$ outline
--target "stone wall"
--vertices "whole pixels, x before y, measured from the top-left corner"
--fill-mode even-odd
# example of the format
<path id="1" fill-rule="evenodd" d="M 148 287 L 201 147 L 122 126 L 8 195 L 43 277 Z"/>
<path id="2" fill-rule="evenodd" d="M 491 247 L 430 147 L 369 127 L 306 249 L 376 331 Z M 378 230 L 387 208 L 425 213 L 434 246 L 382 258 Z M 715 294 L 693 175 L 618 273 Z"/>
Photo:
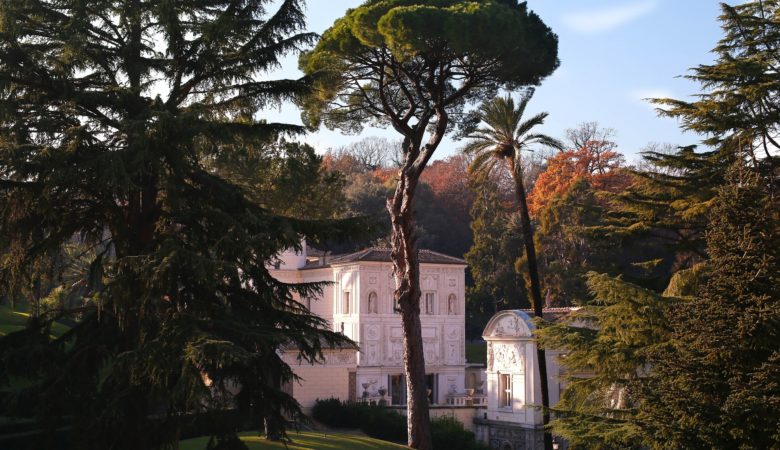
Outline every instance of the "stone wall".
<path id="1" fill-rule="evenodd" d="M 492 450 L 544 450 L 543 432 L 543 428 L 528 428 L 520 426 L 516 423 L 494 421 L 477 418 L 474 421 L 475 433 L 478 441 L 488 444 Z"/>

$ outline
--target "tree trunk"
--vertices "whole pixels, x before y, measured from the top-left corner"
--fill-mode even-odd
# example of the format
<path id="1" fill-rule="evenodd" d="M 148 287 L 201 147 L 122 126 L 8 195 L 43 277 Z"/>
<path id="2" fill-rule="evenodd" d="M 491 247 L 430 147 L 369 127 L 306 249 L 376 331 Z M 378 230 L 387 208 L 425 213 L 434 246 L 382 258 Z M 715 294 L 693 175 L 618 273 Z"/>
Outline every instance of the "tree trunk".
<path id="1" fill-rule="evenodd" d="M 413 206 L 414 195 L 419 175 L 407 170 L 401 170 L 395 192 L 388 204 L 392 225 L 392 258 L 396 283 L 395 297 L 400 307 L 404 336 L 404 357 L 407 392 L 407 420 L 408 446 L 420 450 L 432 450 L 427 389 L 425 377 L 425 366 L 420 317 L 420 307 L 419 262 L 414 233 Z"/>
<path id="2" fill-rule="evenodd" d="M 520 209 L 522 229 L 526 253 L 528 269 L 531 287 L 531 298 L 535 317 L 543 318 L 543 304 L 534 241 L 534 235 L 527 204 L 526 192 L 524 186 L 522 169 L 519 158 L 510 160 L 510 166 L 515 183 L 515 187 Z M 552 450 L 552 436 L 547 428 L 549 424 L 549 394 L 545 350 L 537 344 L 537 354 L 543 409 L 543 423 L 545 428 L 544 439 L 545 450 Z"/>

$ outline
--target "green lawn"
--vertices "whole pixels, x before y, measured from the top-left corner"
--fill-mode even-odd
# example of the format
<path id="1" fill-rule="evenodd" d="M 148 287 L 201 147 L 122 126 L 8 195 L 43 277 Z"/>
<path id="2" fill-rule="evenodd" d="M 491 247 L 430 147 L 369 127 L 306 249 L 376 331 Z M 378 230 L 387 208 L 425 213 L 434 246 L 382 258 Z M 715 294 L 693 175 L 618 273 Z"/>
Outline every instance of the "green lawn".
<path id="1" fill-rule="evenodd" d="M 17 330 L 22 329 L 27 321 L 29 314 L 22 312 L 12 310 L 9 306 L 4 305 L 0 305 L 0 337 Z"/>
<path id="2" fill-rule="evenodd" d="M 289 435 L 293 442 L 286 446 L 280 442 L 271 442 L 250 432 L 241 434 L 241 438 L 247 445 L 250 450 L 278 449 L 303 450 L 380 450 L 407 449 L 408 447 L 367 437 L 334 433 L 327 434 L 312 432 L 290 433 Z M 204 450 L 209 438 L 202 437 L 180 441 L 180 450 Z"/>
<path id="3" fill-rule="evenodd" d="M 487 359 L 486 349 L 486 345 L 484 342 L 480 343 L 471 343 L 467 342 L 465 350 L 466 354 L 466 361 L 469 363 L 478 363 L 485 364 Z"/>
<path id="4" fill-rule="evenodd" d="M 7 305 L 0 305 L 0 337 L 12 332 L 17 331 L 23 328 L 29 318 L 29 313 L 20 308 L 16 310 Z M 52 334 L 55 336 L 60 336 L 68 330 L 68 327 L 62 324 L 55 322 L 52 327 Z"/>

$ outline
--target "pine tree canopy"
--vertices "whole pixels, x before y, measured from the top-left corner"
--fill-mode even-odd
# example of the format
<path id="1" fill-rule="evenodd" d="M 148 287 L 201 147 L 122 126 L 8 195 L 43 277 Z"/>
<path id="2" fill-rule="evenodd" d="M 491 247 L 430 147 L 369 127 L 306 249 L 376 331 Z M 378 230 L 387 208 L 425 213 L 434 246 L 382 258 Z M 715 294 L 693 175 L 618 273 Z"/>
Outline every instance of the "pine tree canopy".
<path id="1" fill-rule="evenodd" d="M 523 3 L 518 4 L 515 0 L 447 0 L 437 1 L 401 0 L 381 1 L 371 0 L 350 11 L 326 31 L 315 49 L 301 57 L 300 67 L 308 74 L 316 76 L 316 94 L 306 101 L 305 117 L 310 124 L 318 125 L 323 118 L 327 126 L 353 131 L 369 123 L 381 126 L 391 126 L 403 135 L 409 135 L 413 129 L 423 133 L 428 125 L 438 121 L 442 127 L 455 120 L 465 101 L 492 97 L 498 87 L 537 84 L 557 68 L 557 36 Z M 447 111 L 447 121 L 441 114 Z"/>
<path id="2" fill-rule="evenodd" d="M 283 55 L 301 50 L 314 41 L 314 35 L 301 32 L 304 22 L 300 0 L 284 0 L 270 12 L 271 0 L 158 1 L 124 0 L 1 0 L 0 5 L 0 249 L 0 285 L 9 300 L 25 296 L 34 304 L 47 289 L 72 288 L 61 263 L 66 247 L 78 247 L 81 305 L 41 309 L 26 329 L 0 339 L 0 384 L 25 380 L 4 404 L 6 415 L 35 415 L 48 431 L 70 423 L 74 448 L 142 449 L 175 446 L 188 413 L 213 413 L 212 424 L 224 424 L 220 439 L 228 441 L 237 424 L 225 422 L 222 413 L 229 406 L 251 415 L 273 435 L 281 433 L 286 419 L 301 417 L 297 403 L 279 387 L 294 377 L 277 352 L 282 345 L 297 349 L 304 361 L 318 360 L 323 346 L 344 343 L 343 336 L 323 329 L 328 325 L 295 301 L 318 291 L 319 285 L 287 285 L 272 278 L 264 266 L 282 249 L 299 246 L 301 235 L 312 241 L 337 238 L 356 229 L 357 223 L 325 220 L 305 221 L 276 215 L 250 191 L 253 183 L 241 183 L 212 166 L 215 159 L 233 152 L 264 152 L 282 136 L 301 132 L 301 127 L 255 120 L 264 107 L 297 98 L 309 90 L 302 80 L 271 80 L 266 76 Z M 68 320 L 74 325 L 64 336 L 51 340 L 49 329 L 53 320 Z"/>

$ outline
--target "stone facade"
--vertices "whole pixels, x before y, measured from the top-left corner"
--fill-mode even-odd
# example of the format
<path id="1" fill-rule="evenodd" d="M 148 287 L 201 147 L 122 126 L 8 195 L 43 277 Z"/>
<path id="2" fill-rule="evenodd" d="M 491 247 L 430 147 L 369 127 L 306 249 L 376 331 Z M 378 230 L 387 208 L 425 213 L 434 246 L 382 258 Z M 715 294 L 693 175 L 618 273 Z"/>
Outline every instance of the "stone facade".
<path id="1" fill-rule="evenodd" d="M 543 449 L 542 413 L 538 407 L 541 403 L 541 388 L 538 375 L 536 346 L 533 335 L 534 324 L 531 318 L 526 312 L 518 310 L 504 310 L 494 315 L 488 323 L 483 333 L 483 338 L 487 343 L 487 364 L 485 373 L 487 380 L 487 408 L 479 413 L 475 420 L 476 433 L 479 440 L 489 444 L 492 449 L 501 450 Z M 548 382 L 551 406 L 558 402 L 562 386 L 560 379 L 560 368 L 558 364 L 559 352 L 547 351 L 546 358 L 548 374 Z"/>
<path id="2" fill-rule="evenodd" d="M 487 420 L 476 418 L 474 420 L 476 435 L 478 441 L 488 444 L 491 449 L 498 450 L 544 450 L 543 431 L 542 427 L 530 427 L 520 426 L 516 423 Z"/>
<path id="3" fill-rule="evenodd" d="M 309 394 L 321 388 L 319 379 L 332 365 L 327 355 L 325 364 L 307 367 L 291 364 L 294 370 L 302 379 L 300 384 L 293 386 L 293 394 L 304 408 L 311 408 L 316 398 L 339 397 L 345 399 L 365 398 L 378 399 L 382 390 L 388 402 L 394 404 L 405 404 L 405 382 L 403 378 L 403 333 L 400 316 L 395 307 L 394 296 L 395 285 L 388 249 L 368 249 L 354 254 L 331 257 L 308 257 L 302 253 L 287 252 L 281 255 L 278 267 L 271 270 L 272 275 L 281 281 L 294 283 L 327 281 L 331 283 L 324 288 L 322 296 L 310 299 L 299 299 L 314 313 L 326 319 L 334 330 L 342 332 L 358 344 L 359 350 L 342 349 L 338 353 L 343 355 L 352 352 L 354 364 L 340 372 L 339 380 L 328 380 L 337 389 L 321 391 L 319 395 Z M 448 395 L 465 392 L 465 261 L 428 251 L 421 251 L 421 317 L 424 351 L 432 404 L 445 404 Z M 354 388 L 345 394 L 342 388 L 350 371 L 354 372 Z"/>
<path id="4" fill-rule="evenodd" d="M 427 378 L 431 392 L 431 417 L 446 415 L 456 418 L 476 434 L 477 439 L 496 450 L 534 450 L 543 448 L 542 416 L 538 407 L 541 403 L 541 390 L 538 378 L 536 347 L 533 336 L 534 323 L 526 312 L 518 310 L 500 311 L 490 320 L 483 333 L 487 351 L 487 367 L 467 366 L 465 360 L 465 261 L 432 252 L 421 251 L 421 319 Z M 311 408 L 317 400 L 331 397 L 388 405 L 405 414 L 405 381 L 403 377 L 403 334 L 401 320 L 394 303 L 395 284 L 388 249 L 368 249 L 349 255 L 329 257 L 290 252 L 280 255 L 279 264 L 270 271 L 279 280 L 291 283 L 328 282 L 319 298 L 298 299 L 314 313 L 326 319 L 332 328 L 351 338 L 360 347 L 325 350 L 325 362 L 314 365 L 298 361 L 294 349 L 284 352 L 283 357 L 302 381 L 287 388 L 305 409 Z M 557 352 L 548 351 L 546 356 L 551 405 L 558 402 L 562 388 Z M 552 321 L 569 313 L 569 308 L 545 310 Z M 567 448 L 562 441 L 559 448 Z"/>

